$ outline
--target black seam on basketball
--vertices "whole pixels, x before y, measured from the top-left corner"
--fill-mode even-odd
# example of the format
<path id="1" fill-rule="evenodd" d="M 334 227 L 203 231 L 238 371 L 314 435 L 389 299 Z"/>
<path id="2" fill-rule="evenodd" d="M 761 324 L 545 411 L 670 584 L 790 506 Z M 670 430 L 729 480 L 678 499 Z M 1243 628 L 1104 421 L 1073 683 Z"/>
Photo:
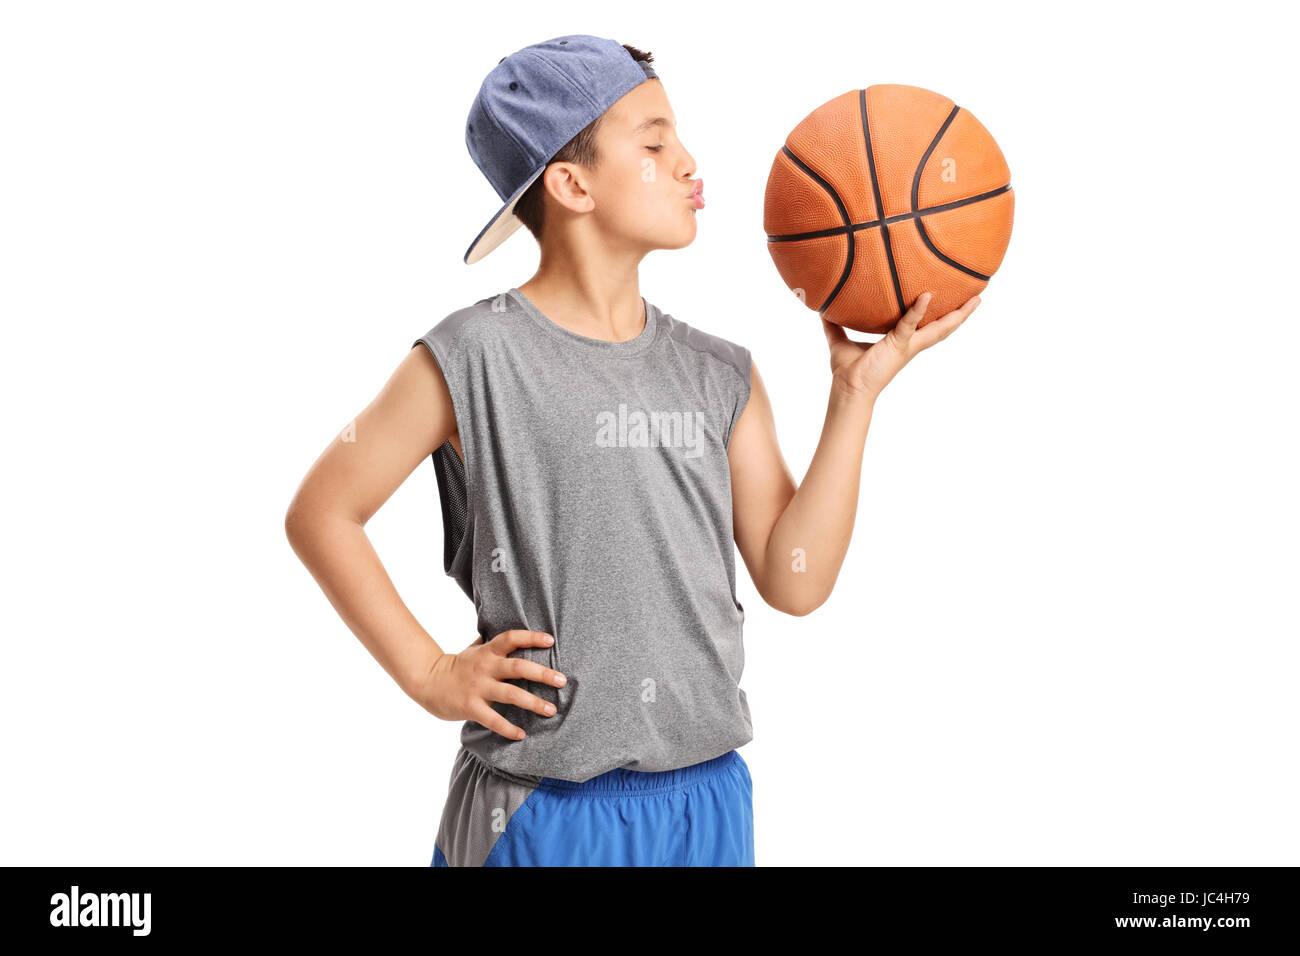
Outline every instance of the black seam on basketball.
<path id="1" fill-rule="evenodd" d="M 906 310 L 903 300 L 899 278 L 892 251 L 892 245 L 887 226 L 875 167 L 865 100 L 865 89 L 860 89 L 859 96 L 860 115 L 874 198 L 875 207 L 881 218 L 881 229 L 892 281 L 900 313 Z"/>
<path id="2" fill-rule="evenodd" d="M 979 195 L 890 217 L 885 220 L 888 225 L 935 214 L 992 198 L 1011 190 L 1009 184 Z M 882 220 L 876 220 L 804 233 L 767 235 L 766 240 L 771 242 L 797 241 L 802 239 L 819 238 L 838 234 L 850 230 L 856 231 L 879 226 Z"/>
<path id="3" fill-rule="evenodd" d="M 855 224 L 844 226 L 833 227 L 826 229 L 803 233 L 774 235 L 767 235 L 767 242 L 784 242 L 820 238 L 846 233 L 861 228 L 865 225 L 878 225 L 878 222 L 868 224 Z"/>
<path id="4" fill-rule="evenodd" d="M 928 160 L 947 130 L 950 126 L 960 110 L 959 106 L 954 106 L 933 138 L 917 165 L 913 180 L 910 201 L 910 208 L 914 212 L 918 209 L 919 197 L 919 186 L 923 170 Z"/>
<path id="5" fill-rule="evenodd" d="M 910 206 L 914 213 L 917 209 L 919 200 L 919 186 L 923 171 L 931 155 L 961 109 L 955 105 L 934 137 L 921 158 L 915 172 L 911 191 Z M 918 235 L 929 250 L 937 259 L 964 273 L 986 282 L 991 278 L 976 271 L 951 258 L 939 250 L 929 236 L 921 219 L 917 216 L 915 223 Z"/>
<path id="6" fill-rule="evenodd" d="M 986 282 L 991 279 L 991 275 L 984 275 L 956 261 L 940 251 L 934 244 L 918 220 L 917 225 L 919 235 L 925 245 L 937 259 L 966 274 Z"/>
<path id="7" fill-rule="evenodd" d="M 1012 186 L 1008 184 L 975 196 L 935 206 L 929 207 L 895 217 L 889 221 L 894 221 L 931 215 L 974 203 L 993 198 L 1010 190 Z"/>
<path id="8" fill-rule="evenodd" d="M 793 162 L 816 182 L 822 186 L 835 202 L 844 225 L 827 234 L 835 234 L 842 231 L 847 237 L 847 252 L 845 265 L 838 282 L 825 301 L 817 311 L 822 314 L 838 294 L 851 272 L 854 263 L 855 241 L 847 209 L 833 186 L 791 151 L 787 145 L 782 145 L 782 152 Z"/>

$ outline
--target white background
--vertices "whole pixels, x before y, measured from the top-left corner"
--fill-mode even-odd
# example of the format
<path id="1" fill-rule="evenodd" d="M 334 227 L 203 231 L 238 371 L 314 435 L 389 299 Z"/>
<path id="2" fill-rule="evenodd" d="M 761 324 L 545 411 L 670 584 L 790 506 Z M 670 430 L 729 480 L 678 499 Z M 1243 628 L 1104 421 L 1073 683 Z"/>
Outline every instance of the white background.
<path id="1" fill-rule="evenodd" d="M 0 16 L 0 295 L 5 422 L 1 856 L 6 864 L 428 864 L 459 731 L 408 700 L 343 624 L 283 536 L 285 507 L 312 461 L 378 391 L 416 338 L 450 312 L 529 278 L 537 247 L 524 230 L 472 268 L 461 256 L 501 203 L 464 148 L 465 114 L 483 76 L 508 52 L 563 33 L 595 33 L 651 51 L 708 196 L 695 243 L 645 261 L 640 291 L 680 320 L 749 346 L 772 394 L 784 455 L 801 480 L 823 424 L 829 373 L 822 327 L 786 290 L 765 252 L 761 198 L 772 158 L 791 128 L 827 98 L 877 82 L 936 89 L 976 115 L 997 139 L 1011 165 L 1017 216 L 1009 252 L 971 321 L 904 370 L 879 400 L 868 439 L 856 531 L 833 597 L 810 617 L 792 618 L 765 606 L 737 557 L 755 739 L 741 750 L 754 775 L 758 864 L 1297 864 L 1296 670 L 1296 146 L 1292 35 L 1265 4 L 820 4 L 736 6 L 226 2 L 216 3 L 6 3 Z M 431 464 L 423 463 L 366 528 L 402 597 L 446 650 L 461 650 L 475 637 L 474 607 L 442 571 L 441 519 Z"/>

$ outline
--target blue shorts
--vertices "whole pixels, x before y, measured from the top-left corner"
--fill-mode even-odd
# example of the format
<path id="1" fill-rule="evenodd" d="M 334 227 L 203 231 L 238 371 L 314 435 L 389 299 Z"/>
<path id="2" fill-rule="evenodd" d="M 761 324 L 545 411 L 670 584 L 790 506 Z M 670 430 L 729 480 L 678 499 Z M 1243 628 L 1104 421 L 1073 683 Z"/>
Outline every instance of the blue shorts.
<path id="1" fill-rule="evenodd" d="M 737 749 L 691 766 L 659 772 L 643 772 L 617 768 L 582 782 L 545 777 L 522 778 L 496 771 L 462 746 L 455 759 L 448 795 L 434 847 L 432 866 L 754 866 L 752 784 L 748 768 Z"/>

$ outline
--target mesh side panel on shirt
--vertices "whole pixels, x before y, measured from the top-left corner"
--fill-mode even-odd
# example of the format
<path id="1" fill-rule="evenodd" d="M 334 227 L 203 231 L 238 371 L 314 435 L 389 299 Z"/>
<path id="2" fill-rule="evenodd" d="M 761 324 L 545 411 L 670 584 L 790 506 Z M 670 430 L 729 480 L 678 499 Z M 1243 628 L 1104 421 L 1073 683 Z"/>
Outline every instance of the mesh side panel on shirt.
<path id="1" fill-rule="evenodd" d="M 432 456 L 436 476 L 443 519 L 444 537 L 444 571 L 449 572 L 466 532 L 468 521 L 467 496 L 464 465 L 449 439 Z"/>

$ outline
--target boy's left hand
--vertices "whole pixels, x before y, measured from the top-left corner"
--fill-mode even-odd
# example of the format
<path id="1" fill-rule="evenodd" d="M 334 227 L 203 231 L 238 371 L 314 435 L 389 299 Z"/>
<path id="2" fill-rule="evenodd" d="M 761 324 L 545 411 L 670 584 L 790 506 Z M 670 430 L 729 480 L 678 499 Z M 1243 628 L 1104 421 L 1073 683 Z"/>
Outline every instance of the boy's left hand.
<path id="1" fill-rule="evenodd" d="M 865 396 L 873 400 L 911 358 L 945 338 L 961 324 L 980 303 L 979 295 L 974 296 L 957 309 L 917 330 L 932 295 L 927 292 L 919 296 L 914 304 L 884 337 L 873 343 L 860 343 L 849 339 L 843 327 L 823 319 L 824 330 L 829 344 L 834 386 L 851 396 Z"/>

